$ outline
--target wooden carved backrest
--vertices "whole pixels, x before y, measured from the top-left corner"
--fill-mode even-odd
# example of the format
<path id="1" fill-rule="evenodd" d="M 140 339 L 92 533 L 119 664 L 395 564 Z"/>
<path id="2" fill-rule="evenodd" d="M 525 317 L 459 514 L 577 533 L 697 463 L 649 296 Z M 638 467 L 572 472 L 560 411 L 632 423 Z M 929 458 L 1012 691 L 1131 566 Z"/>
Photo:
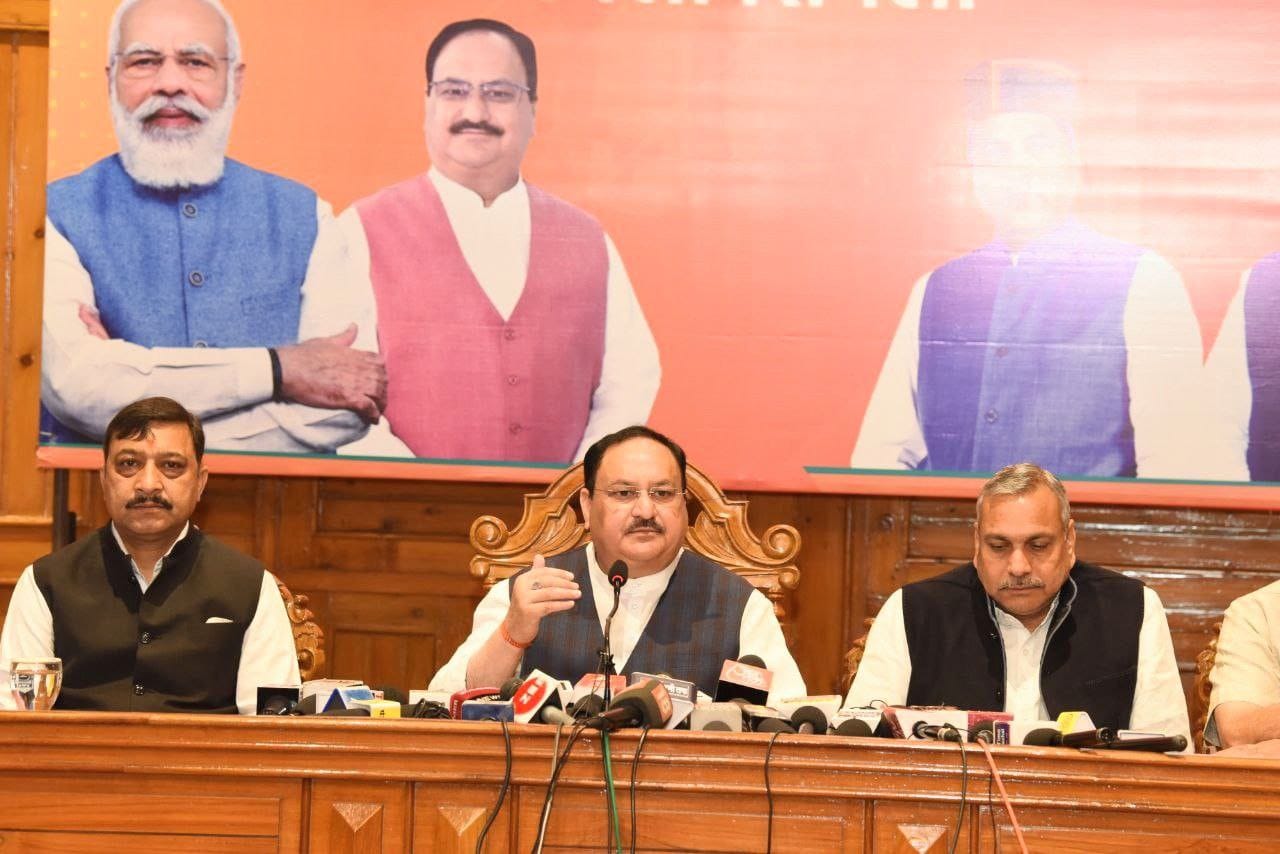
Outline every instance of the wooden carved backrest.
<path id="1" fill-rule="evenodd" d="M 1208 717 L 1212 685 L 1211 676 L 1216 658 L 1218 636 L 1222 625 L 1220 621 L 1214 627 L 1213 637 L 1206 648 L 1199 653 L 1196 660 L 1196 668 L 1189 706 L 1191 730 L 1196 752 L 1206 752 L 1207 748 L 1203 736 Z"/>
<path id="2" fill-rule="evenodd" d="M 686 473 L 690 510 L 696 514 L 686 534 L 686 546 L 744 577 L 771 600 L 780 620 L 785 619 L 784 595 L 798 586 L 800 572 L 794 561 L 800 547 L 800 535 L 792 525 L 774 524 L 758 537 L 747 524 L 747 502 L 731 500 L 704 474 L 691 464 Z M 476 552 L 470 563 L 470 573 L 489 587 L 530 565 L 535 554 L 550 556 L 566 552 L 590 541 L 590 533 L 577 513 L 577 496 L 583 484 L 582 465 L 572 466 L 541 493 L 525 495 L 522 519 L 513 529 L 495 516 L 482 516 L 473 523 L 469 537 Z"/>
<path id="3" fill-rule="evenodd" d="M 323 676 L 326 658 L 323 647 L 324 633 L 314 621 L 314 613 L 307 607 L 309 600 L 305 594 L 292 594 L 285 584 L 278 581 L 278 588 L 285 603 L 292 630 L 298 658 L 300 675 L 303 681 Z"/>
<path id="4" fill-rule="evenodd" d="M 866 631 L 863 635 L 853 641 L 852 646 L 844 656 L 841 680 L 841 693 L 846 696 L 856 675 L 865 651 L 867 636 L 874 622 L 874 617 L 867 617 L 864 621 L 864 627 Z"/>

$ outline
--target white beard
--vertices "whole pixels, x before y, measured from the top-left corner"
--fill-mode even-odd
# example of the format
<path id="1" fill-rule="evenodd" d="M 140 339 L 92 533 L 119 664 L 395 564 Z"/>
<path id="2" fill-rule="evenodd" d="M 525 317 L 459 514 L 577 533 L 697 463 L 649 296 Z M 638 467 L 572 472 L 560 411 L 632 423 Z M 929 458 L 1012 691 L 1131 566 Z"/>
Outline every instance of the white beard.
<path id="1" fill-rule="evenodd" d="M 113 82 L 110 101 L 112 120 L 119 144 L 122 164 L 131 178 L 142 185 L 158 189 L 171 189 L 214 184 L 222 176 L 226 149 L 236 105 L 234 90 L 229 87 L 224 103 L 212 111 L 188 96 L 180 95 L 176 97 L 152 96 L 130 113 L 118 100 Z M 201 123 L 191 129 L 144 128 L 144 118 L 167 106 L 177 107 L 199 118 Z"/>

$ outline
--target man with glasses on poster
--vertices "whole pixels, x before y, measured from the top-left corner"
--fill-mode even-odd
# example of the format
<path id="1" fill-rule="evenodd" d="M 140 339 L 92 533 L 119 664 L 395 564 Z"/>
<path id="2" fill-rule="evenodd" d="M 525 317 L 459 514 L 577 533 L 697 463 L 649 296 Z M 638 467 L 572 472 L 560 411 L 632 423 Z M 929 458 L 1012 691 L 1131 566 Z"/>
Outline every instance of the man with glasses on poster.
<path id="1" fill-rule="evenodd" d="M 211 449 L 326 453 L 363 435 L 380 418 L 385 396 L 385 369 L 378 354 L 372 294 L 349 274 L 347 246 L 329 206 L 307 187 L 224 157 L 246 71 L 234 22 L 216 0 L 125 0 L 116 10 L 110 26 L 107 75 L 110 109 L 120 151 L 48 187 L 42 388 L 42 442 L 99 441 L 109 419 L 125 403 L 154 394 L 180 399 L 203 420 Z"/>
<path id="2" fill-rule="evenodd" d="M 446 459 L 566 462 L 580 458 L 590 444 L 607 433 L 647 419 L 661 379 L 657 348 L 616 247 L 594 217 L 523 180 L 520 167 L 533 134 L 538 85 L 535 47 L 528 36 L 499 21 L 476 19 L 449 24 L 433 39 L 426 56 L 425 134 L 431 170 L 361 200 L 342 216 L 356 265 L 368 270 L 377 300 L 380 340 L 389 371 L 387 420 L 394 435 L 371 436 L 346 451 L 378 455 L 404 453 Z"/>

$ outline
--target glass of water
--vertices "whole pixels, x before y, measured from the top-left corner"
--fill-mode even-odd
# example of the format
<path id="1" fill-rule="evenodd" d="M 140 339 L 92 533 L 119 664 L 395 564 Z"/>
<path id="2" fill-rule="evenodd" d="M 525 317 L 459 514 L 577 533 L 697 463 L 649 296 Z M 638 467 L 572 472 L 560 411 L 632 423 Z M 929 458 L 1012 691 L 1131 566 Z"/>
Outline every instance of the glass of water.
<path id="1" fill-rule="evenodd" d="M 62 663 L 60 658 L 36 658 L 14 659 L 10 664 L 10 689 L 19 709 L 44 711 L 52 708 L 59 694 L 62 682 Z"/>

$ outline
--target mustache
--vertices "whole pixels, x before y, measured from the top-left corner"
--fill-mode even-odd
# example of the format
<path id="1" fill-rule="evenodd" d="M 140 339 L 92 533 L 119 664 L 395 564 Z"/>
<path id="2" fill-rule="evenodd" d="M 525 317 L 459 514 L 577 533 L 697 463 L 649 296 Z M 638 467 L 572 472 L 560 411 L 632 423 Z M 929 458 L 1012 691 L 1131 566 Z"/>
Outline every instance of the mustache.
<path id="1" fill-rule="evenodd" d="M 153 118 L 161 109 L 174 108 L 181 110 L 189 116 L 199 121 L 204 122 L 212 115 L 212 111 L 206 108 L 193 98 L 186 95 L 167 96 L 161 95 L 153 95 L 148 98 L 132 111 L 132 117 L 139 121 L 145 122 Z"/>
<path id="2" fill-rule="evenodd" d="M 132 498 L 125 505 L 126 509 L 132 509 L 140 507 L 158 507 L 167 510 L 173 510 L 173 504 L 161 494 L 143 494 L 139 493 Z"/>
<path id="3" fill-rule="evenodd" d="M 1043 588 L 1045 585 L 1043 580 L 1029 576 L 1024 578 L 1010 578 L 1003 581 L 998 590 L 1015 589 L 1030 589 Z"/>
<path id="4" fill-rule="evenodd" d="M 501 129 L 485 121 L 474 121 L 463 119 L 452 124 L 449 128 L 450 133 L 457 134 L 465 131 L 474 130 L 480 131 L 493 136 L 501 136 L 505 132 Z"/>
<path id="5" fill-rule="evenodd" d="M 646 530 L 658 533 L 665 533 L 665 527 L 656 519 L 639 519 L 629 524 L 624 533 L 629 533 Z"/>

